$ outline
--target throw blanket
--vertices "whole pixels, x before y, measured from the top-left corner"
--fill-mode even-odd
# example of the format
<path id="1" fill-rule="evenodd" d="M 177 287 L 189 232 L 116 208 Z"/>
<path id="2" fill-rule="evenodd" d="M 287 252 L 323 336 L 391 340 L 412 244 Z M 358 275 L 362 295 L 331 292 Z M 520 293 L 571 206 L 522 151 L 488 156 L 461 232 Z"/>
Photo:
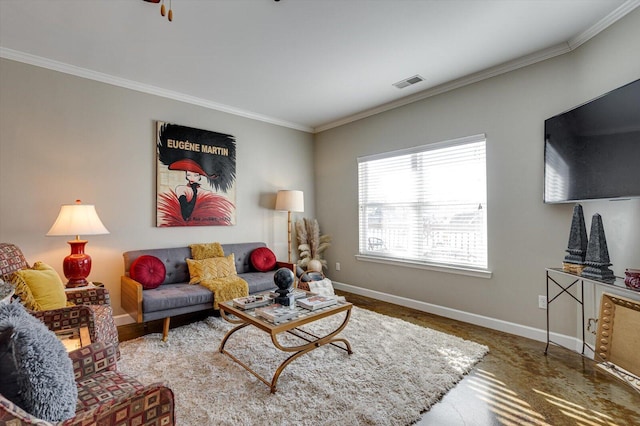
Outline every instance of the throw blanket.
<path id="1" fill-rule="evenodd" d="M 248 283 L 243 279 L 235 275 L 229 275 L 231 276 L 213 279 L 207 279 L 201 280 L 199 284 L 213 292 L 214 296 L 214 310 L 219 308 L 218 303 L 226 301 L 236 298 L 248 296 L 249 293 L 248 288 Z"/>

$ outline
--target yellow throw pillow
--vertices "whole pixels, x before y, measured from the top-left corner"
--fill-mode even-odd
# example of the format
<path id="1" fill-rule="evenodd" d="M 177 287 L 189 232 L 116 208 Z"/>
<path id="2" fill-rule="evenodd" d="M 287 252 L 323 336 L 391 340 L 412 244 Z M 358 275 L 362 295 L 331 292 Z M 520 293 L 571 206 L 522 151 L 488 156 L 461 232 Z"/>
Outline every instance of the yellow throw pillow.
<path id="1" fill-rule="evenodd" d="M 215 264 L 212 260 L 216 258 L 197 260 L 187 258 L 186 260 L 189 272 L 190 278 L 189 284 L 197 284 L 203 279 L 217 276 L 217 269 Z"/>
<path id="2" fill-rule="evenodd" d="M 15 272 L 15 275 L 24 281 L 29 289 L 35 301 L 35 306 L 26 308 L 34 310 L 50 310 L 62 308 L 67 306 L 67 300 L 65 292 L 65 287 L 56 271 L 48 265 L 42 262 L 36 262 L 31 269 L 24 269 Z"/>
<path id="3" fill-rule="evenodd" d="M 27 284 L 22 277 L 14 272 L 11 275 L 9 279 L 10 282 L 13 286 L 15 291 L 15 295 L 19 297 L 23 306 L 29 310 L 33 311 L 38 310 L 38 307 L 35 299 L 32 293 Z"/>
<path id="4" fill-rule="evenodd" d="M 186 259 L 190 276 L 190 284 L 197 284 L 204 280 L 222 278 L 237 274 L 235 266 L 235 258 L 233 253 L 226 257 L 214 257 L 200 260 Z"/>
<path id="5" fill-rule="evenodd" d="M 217 271 L 218 275 L 217 278 L 221 278 L 228 277 L 233 275 L 237 275 L 235 264 L 235 258 L 233 253 L 228 256 L 224 257 L 214 258 L 216 262 Z"/>
<path id="6" fill-rule="evenodd" d="M 191 255 L 194 260 L 199 260 L 211 258 L 216 257 L 225 257 L 224 252 L 222 247 L 220 243 L 214 242 L 215 243 L 199 244 L 193 244 L 189 246 L 191 250 Z"/>

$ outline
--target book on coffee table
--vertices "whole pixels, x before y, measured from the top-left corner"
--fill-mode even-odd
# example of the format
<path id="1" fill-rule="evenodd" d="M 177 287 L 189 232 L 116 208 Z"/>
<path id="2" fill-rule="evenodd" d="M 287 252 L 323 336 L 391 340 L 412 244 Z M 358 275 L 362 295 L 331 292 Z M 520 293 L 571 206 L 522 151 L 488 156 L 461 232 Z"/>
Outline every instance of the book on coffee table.
<path id="1" fill-rule="evenodd" d="M 273 304 L 265 307 L 256 308 L 255 313 L 257 316 L 268 320 L 276 324 L 285 321 L 299 317 L 298 316 L 298 312 L 294 309 L 290 309 L 290 307 L 277 304 Z"/>
<path id="2" fill-rule="evenodd" d="M 326 307 L 333 305 L 337 303 L 337 298 L 334 296 L 327 296 L 315 295 L 310 297 L 297 300 L 297 304 L 305 309 L 314 310 Z"/>
<path id="3" fill-rule="evenodd" d="M 244 310 L 251 309 L 263 306 L 269 305 L 274 300 L 267 294 L 260 294 L 256 295 L 252 295 L 244 297 L 238 298 L 233 299 L 233 305 Z"/>

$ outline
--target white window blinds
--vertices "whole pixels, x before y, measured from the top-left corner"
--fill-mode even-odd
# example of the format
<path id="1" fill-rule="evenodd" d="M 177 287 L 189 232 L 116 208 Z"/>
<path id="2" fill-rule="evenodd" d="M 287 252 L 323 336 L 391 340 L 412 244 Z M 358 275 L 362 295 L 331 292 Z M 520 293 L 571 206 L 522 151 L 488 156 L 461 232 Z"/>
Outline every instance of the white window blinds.
<path id="1" fill-rule="evenodd" d="M 429 264 L 481 269 L 487 269 L 486 182 L 486 138 L 484 134 L 424 146 L 358 158 L 359 200 L 359 253 L 364 255 Z"/>

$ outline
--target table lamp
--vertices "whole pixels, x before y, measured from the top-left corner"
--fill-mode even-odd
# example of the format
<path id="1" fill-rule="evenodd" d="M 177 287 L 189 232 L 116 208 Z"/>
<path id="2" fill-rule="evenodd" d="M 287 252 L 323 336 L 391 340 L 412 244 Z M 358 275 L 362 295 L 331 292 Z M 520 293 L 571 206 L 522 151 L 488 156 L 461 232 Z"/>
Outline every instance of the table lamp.
<path id="1" fill-rule="evenodd" d="M 292 250 L 291 243 L 291 236 L 292 232 L 291 227 L 291 212 L 304 212 L 304 201 L 303 192 L 298 190 L 281 190 L 277 192 L 275 210 L 288 212 L 288 262 L 292 263 L 291 254 Z"/>
<path id="2" fill-rule="evenodd" d="M 108 234 L 109 232 L 99 218 L 94 205 L 83 205 L 80 200 L 76 200 L 76 203 L 71 205 L 62 205 L 58 216 L 55 222 L 45 236 L 62 236 L 75 235 L 76 239 L 67 242 L 71 247 L 71 254 L 66 257 L 63 262 L 63 267 L 64 275 L 68 280 L 66 287 L 71 288 L 88 285 L 86 278 L 91 270 L 91 258 L 88 254 L 84 253 L 84 247 L 88 240 L 80 240 L 79 235 L 93 235 Z"/>

